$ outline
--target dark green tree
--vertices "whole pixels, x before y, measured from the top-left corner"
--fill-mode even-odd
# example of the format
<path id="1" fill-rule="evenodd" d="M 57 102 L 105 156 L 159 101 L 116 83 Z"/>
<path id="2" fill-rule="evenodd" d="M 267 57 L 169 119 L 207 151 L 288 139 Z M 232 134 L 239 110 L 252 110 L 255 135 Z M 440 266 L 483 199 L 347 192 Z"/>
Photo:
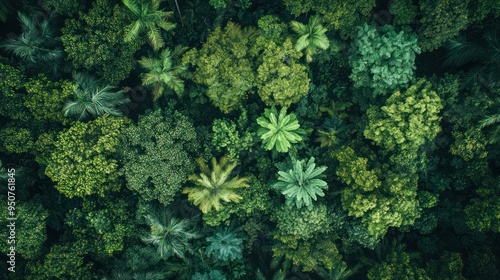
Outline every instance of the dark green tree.
<path id="1" fill-rule="evenodd" d="M 144 57 L 139 60 L 139 64 L 148 71 L 142 74 L 142 84 L 146 86 L 152 86 L 153 90 L 152 92 L 154 101 L 155 100 L 162 96 L 164 92 L 170 90 L 175 92 L 180 97 L 184 92 L 184 82 L 181 78 L 187 78 L 187 67 L 179 64 L 178 57 L 187 50 L 187 48 L 181 47 L 176 47 L 173 51 L 166 49 L 162 51 L 159 58 L 148 57 Z"/>
<path id="2" fill-rule="evenodd" d="M 146 216 L 146 219 L 151 228 L 151 232 L 141 239 L 145 242 L 157 246 L 159 255 L 165 259 L 174 256 L 184 259 L 187 253 L 193 254 L 193 249 L 189 242 L 192 239 L 198 238 L 200 236 L 193 230 L 193 226 L 190 220 L 172 217 L 170 213 L 165 210 Z"/>
<path id="3" fill-rule="evenodd" d="M 0 47 L 12 53 L 20 59 L 26 67 L 40 69 L 48 72 L 54 74 L 57 72 L 64 56 L 64 52 L 60 43 L 60 39 L 57 35 L 56 29 L 50 21 L 50 19 L 46 19 L 39 21 L 19 12 L 19 20 L 21 24 L 22 32 L 19 36 L 5 40 L 0 45 Z"/>
<path id="4" fill-rule="evenodd" d="M 77 70 L 86 70 L 103 78 L 108 83 L 114 85 L 128 77 L 129 73 L 135 67 L 136 61 L 133 56 L 141 45 L 140 41 L 126 42 L 123 41 L 125 33 L 124 27 L 131 23 L 132 20 L 126 11 L 124 7 L 114 3 L 110 0 L 98 0 L 92 2 L 92 7 L 86 14 L 80 13 L 79 19 L 66 19 L 64 29 L 63 27 L 61 40 L 63 44 L 69 60 L 73 63 L 73 67 Z"/>
<path id="5" fill-rule="evenodd" d="M 213 258 L 220 261 L 224 262 L 233 261 L 243 258 L 243 239 L 238 233 L 238 232 L 228 227 L 226 227 L 219 230 L 213 235 L 206 238 L 206 239 L 209 244 L 206 249 L 206 253 Z"/>
<path id="6" fill-rule="evenodd" d="M 138 193 L 145 201 L 156 200 L 165 205 L 169 205 L 187 180 L 188 175 L 194 171 L 195 165 L 190 153 L 196 152 L 198 148 L 197 135 L 191 122 L 184 116 L 178 113 L 171 116 L 159 109 L 146 115 L 140 116 L 137 125 L 133 125 L 124 130 L 121 136 L 120 153 L 124 174 L 127 181 L 127 188 Z"/>
<path id="7" fill-rule="evenodd" d="M 73 94 L 77 100 L 67 102 L 64 107 L 64 116 L 74 118 L 80 121 L 88 120 L 94 118 L 107 114 L 113 116 L 122 116 L 123 112 L 116 107 L 126 104 L 131 101 L 125 97 L 125 90 L 120 90 L 116 91 L 116 88 L 108 85 L 104 86 L 101 81 L 85 73 L 76 73 L 72 76 L 74 77 Z"/>

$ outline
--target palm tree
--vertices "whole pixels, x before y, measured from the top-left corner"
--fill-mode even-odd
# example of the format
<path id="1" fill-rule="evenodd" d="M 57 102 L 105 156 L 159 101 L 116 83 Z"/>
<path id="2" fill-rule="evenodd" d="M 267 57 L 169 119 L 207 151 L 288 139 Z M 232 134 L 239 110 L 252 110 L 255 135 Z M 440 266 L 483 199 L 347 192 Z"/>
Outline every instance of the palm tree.
<path id="1" fill-rule="evenodd" d="M 325 177 L 322 173 L 328 168 L 325 166 L 316 167 L 315 158 L 311 157 L 304 166 L 304 160 L 293 160 L 293 168 L 288 170 L 278 172 L 279 176 L 279 182 L 275 183 L 272 187 L 285 195 L 286 201 L 286 205 L 291 208 L 294 204 L 299 209 L 303 206 L 310 208 L 312 208 L 312 200 L 316 201 L 318 196 L 322 197 L 326 194 L 322 191 L 328 188 L 327 182 L 319 178 Z"/>
<path id="2" fill-rule="evenodd" d="M 465 38 L 461 37 L 457 39 L 448 41 L 446 47 L 448 50 L 447 58 L 445 62 L 446 65 L 461 66 L 466 64 L 473 63 L 473 67 L 469 71 L 468 80 L 475 80 L 480 82 L 489 89 L 498 88 L 500 77 L 500 48 L 499 27 L 485 32 L 482 37 L 482 41 L 478 42 L 468 42 Z"/>
<path id="3" fill-rule="evenodd" d="M 128 42 L 136 39 L 143 30 L 146 30 L 148 39 L 154 50 L 157 50 L 165 45 L 161 33 L 160 28 L 166 31 L 169 31 L 175 28 L 176 24 L 168 22 L 167 19 L 174 13 L 159 10 L 161 0 L 122 0 L 124 5 L 130 10 L 135 18 L 135 21 L 126 28 L 125 41 Z"/>
<path id="4" fill-rule="evenodd" d="M 213 257 L 217 260 L 224 262 L 237 260 L 243 258 L 243 238 L 240 237 L 236 231 L 228 227 L 226 227 L 216 232 L 213 236 L 206 238 L 207 241 L 211 243 L 206 248 L 207 255 Z"/>
<path id="5" fill-rule="evenodd" d="M 125 97 L 125 91 L 121 90 L 115 92 L 115 87 L 109 86 L 102 86 L 100 81 L 87 74 L 80 73 L 76 73 L 73 75 L 75 83 L 73 89 L 77 99 L 66 104 L 64 108 L 64 115 L 67 117 L 74 117 L 81 121 L 86 120 L 107 114 L 114 116 L 121 116 L 124 114 L 117 107 L 124 104 L 126 104 L 131 101 Z"/>
<path id="6" fill-rule="evenodd" d="M 48 19 L 45 19 L 39 23 L 35 20 L 21 13 L 18 14 L 22 29 L 22 33 L 18 36 L 4 40 L 0 45 L 2 48 L 20 58 L 28 68 L 39 68 L 45 71 L 55 73 L 61 64 L 64 53 L 61 46 L 59 37 L 56 35 L 56 31 L 53 27 Z"/>
<path id="7" fill-rule="evenodd" d="M 278 152 L 287 152 L 291 146 L 292 143 L 297 143 L 303 140 L 301 136 L 306 132 L 301 128 L 294 113 L 286 115 L 287 108 L 283 106 L 278 115 L 277 109 L 273 107 L 270 109 L 265 109 L 264 115 L 257 118 L 257 123 L 261 126 L 258 130 L 257 133 L 263 141 L 265 149 L 271 150 L 275 147 Z"/>
<path id="8" fill-rule="evenodd" d="M 152 244 L 158 247 L 158 252 L 163 259 L 166 259 L 172 256 L 176 256 L 182 259 L 185 259 L 186 253 L 194 253 L 188 240 L 200 237 L 192 228 L 193 226 L 190 220 L 186 219 L 179 219 L 171 216 L 165 209 L 161 211 L 157 211 L 154 215 L 145 215 L 146 219 L 151 228 L 151 233 L 142 238 L 143 242 Z"/>
<path id="9" fill-rule="evenodd" d="M 301 51 L 305 49 L 306 59 L 307 63 L 312 61 L 312 56 L 318 52 L 318 49 L 326 50 L 329 46 L 329 40 L 325 34 L 327 29 L 323 27 L 320 23 L 320 16 L 314 16 L 309 19 L 307 26 L 297 21 L 291 21 L 292 30 L 300 36 L 295 45 L 295 49 L 298 51 Z"/>
<path id="10" fill-rule="evenodd" d="M 489 108 L 489 111 L 492 112 L 492 113 L 485 116 L 480 122 L 480 128 L 492 127 L 489 137 L 489 141 L 491 144 L 495 144 L 500 143 L 500 98 L 496 98 L 493 102 Z"/>
<path id="11" fill-rule="evenodd" d="M 142 74 L 142 84 L 146 86 L 153 86 L 153 96 L 154 100 L 160 97 L 165 91 L 167 89 L 173 90 L 180 97 L 184 91 L 184 82 L 181 78 L 187 78 L 187 67 L 178 64 L 176 59 L 184 52 L 188 49 L 187 48 L 178 46 L 171 52 L 169 48 L 162 51 L 158 59 L 150 57 L 144 57 L 139 60 L 140 65 L 144 68 L 148 70 L 148 72 Z"/>
<path id="12" fill-rule="evenodd" d="M 190 175 L 187 179 L 195 183 L 196 187 L 187 188 L 183 190 L 183 194 L 188 194 L 188 200 L 192 201 L 195 206 L 199 206 L 200 209 L 204 214 L 214 208 L 218 211 L 221 207 L 221 200 L 228 202 L 238 202 L 243 198 L 233 190 L 241 188 L 250 186 L 247 184 L 248 178 L 240 178 L 237 176 L 229 180 L 229 177 L 232 171 L 236 167 L 236 163 L 229 164 L 227 157 L 223 157 L 218 164 L 215 158 L 212 159 L 212 169 L 211 171 L 202 158 L 198 159 L 197 162 L 199 163 L 202 173 Z"/>

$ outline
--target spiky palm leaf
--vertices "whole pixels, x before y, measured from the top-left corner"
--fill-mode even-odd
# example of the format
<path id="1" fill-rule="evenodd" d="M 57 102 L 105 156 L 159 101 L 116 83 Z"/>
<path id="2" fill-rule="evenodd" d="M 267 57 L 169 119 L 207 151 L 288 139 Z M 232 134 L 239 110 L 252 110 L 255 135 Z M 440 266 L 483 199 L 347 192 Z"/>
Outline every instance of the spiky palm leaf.
<path id="1" fill-rule="evenodd" d="M 77 73 L 73 75 L 75 83 L 73 89 L 76 99 L 67 103 L 64 108 L 64 115 L 67 117 L 72 117 L 82 121 L 107 114 L 114 116 L 122 116 L 123 114 L 117 107 L 128 103 L 130 100 L 125 97 L 125 91 L 121 90 L 115 92 L 115 87 L 109 86 L 101 86 L 99 80 L 85 74 Z"/>
<path id="2" fill-rule="evenodd" d="M 221 207 L 221 200 L 227 202 L 238 202 L 243 198 L 234 191 L 236 189 L 250 186 L 247 184 L 248 178 L 241 178 L 237 176 L 229 180 L 229 177 L 232 171 L 236 167 L 236 163 L 229 163 L 227 158 L 223 157 L 219 162 L 219 164 L 215 158 L 212 159 L 212 169 L 211 171 L 202 158 L 197 160 L 203 173 L 190 175 L 187 179 L 193 182 L 197 186 L 184 189 L 182 193 L 188 194 L 188 198 L 195 206 L 199 206 L 200 210 L 204 213 L 208 212 L 213 208 L 218 211 Z"/>
<path id="3" fill-rule="evenodd" d="M 125 41 L 128 42 L 138 38 L 141 32 L 146 31 L 146 35 L 154 50 L 157 50 L 165 45 L 161 34 L 161 30 L 169 31 L 175 28 L 176 24 L 168 22 L 168 18 L 174 13 L 164 11 L 159 9 L 161 0 L 122 0 L 123 4 L 130 10 L 136 20 L 126 28 Z"/>
<path id="4" fill-rule="evenodd" d="M 294 205 L 299 209 L 303 206 L 310 208 L 312 207 L 312 200 L 316 201 L 318 196 L 325 196 L 324 192 L 328 187 L 327 183 L 319 178 L 323 177 L 322 174 L 328 167 L 324 166 L 316 167 L 315 160 L 312 156 L 304 167 L 304 160 L 293 160 L 293 168 L 286 171 L 279 171 L 279 181 L 273 185 L 273 188 L 281 192 L 286 197 L 286 205 L 290 207 Z"/>
<path id="5" fill-rule="evenodd" d="M 163 259 L 166 259 L 172 256 L 176 256 L 183 259 L 186 257 L 186 253 L 192 253 L 193 251 L 189 242 L 190 239 L 198 238 L 199 236 L 192 228 L 193 226 L 190 220 L 171 217 L 167 211 L 161 211 L 152 215 L 146 215 L 145 217 L 151 228 L 151 232 L 147 236 L 142 238 L 143 242 L 151 244 L 158 247 L 158 252 Z"/>
<path id="6" fill-rule="evenodd" d="M 169 48 L 162 51 L 159 58 L 148 57 L 144 57 L 139 60 L 140 65 L 148 71 L 142 74 L 142 84 L 146 86 L 153 86 L 153 96 L 154 100 L 158 99 L 165 92 L 166 88 L 173 90 L 180 97 L 184 91 L 184 81 L 181 79 L 186 77 L 187 66 L 179 65 L 176 59 L 178 57 L 187 50 L 187 48 L 178 46 L 172 52 Z"/>
<path id="7" fill-rule="evenodd" d="M 487 31 L 483 34 L 482 41 L 478 42 L 469 42 L 463 37 L 448 41 L 446 47 L 448 50 L 447 58 L 445 61 L 445 65 L 461 66 L 470 63 L 476 64 L 468 71 L 467 80 L 472 80 L 477 81 L 489 88 L 498 88 L 500 77 L 500 47 L 499 28 L 497 27 Z"/>
<path id="8" fill-rule="evenodd" d="M 492 113 L 486 115 L 480 122 L 479 125 L 480 128 L 484 128 L 491 127 L 489 137 L 489 141 L 491 144 L 495 144 L 500 143 L 500 98 L 496 98 L 488 109 L 488 111 Z"/>
<path id="9" fill-rule="evenodd" d="M 291 143 L 297 143 L 303 140 L 300 135 L 304 133 L 296 119 L 295 114 L 286 115 L 287 108 L 283 107 L 279 114 L 274 106 L 270 109 L 265 109 L 264 117 L 263 115 L 257 119 L 257 123 L 262 127 L 257 132 L 261 138 L 267 150 L 271 150 L 275 147 L 278 152 L 287 152 L 291 145 Z"/>
<path id="10" fill-rule="evenodd" d="M 22 33 L 18 36 L 4 40 L 0 46 L 7 51 L 12 53 L 23 61 L 28 68 L 39 68 L 45 71 L 50 71 L 54 74 L 59 67 L 63 57 L 64 53 L 61 47 L 59 38 L 56 34 L 56 29 L 50 24 L 49 20 L 45 19 L 39 23 L 38 23 L 33 19 L 21 13 L 18 14 L 22 29 Z"/>
<path id="11" fill-rule="evenodd" d="M 312 56 L 316 54 L 319 49 L 326 50 L 329 46 L 329 40 L 325 34 L 327 29 L 322 26 L 320 22 L 321 21 L 319 16 L 314 16 L 309 19 L 307 26 L 297 21 L 291 21 L 292 30 L 300 36 L 295 45 L 295 50 L 300 51 L 305 50 L 306 58 L 307 63 L 312 61 Z"/>
<path id="12" fill-rule="evenodd" d="M 217 232 L 212 236 L 205 239 L 210 243 L 206 249 L 207 255 L 211 256 L 218 260 L 226 262 L 230 260 L 233 261 L 237 259 L 240 259 L 244 256 L 242 255 L 243 249 L 243 239 L 239 236 L 237 232 L 232 230 L 229 228 L 225 228 Z"/>

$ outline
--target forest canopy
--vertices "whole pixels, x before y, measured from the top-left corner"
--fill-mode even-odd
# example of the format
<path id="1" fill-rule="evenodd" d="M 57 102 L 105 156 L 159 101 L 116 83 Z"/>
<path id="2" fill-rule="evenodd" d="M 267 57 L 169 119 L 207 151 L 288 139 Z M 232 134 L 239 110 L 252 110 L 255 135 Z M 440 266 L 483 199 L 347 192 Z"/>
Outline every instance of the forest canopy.
<path id="1" fill-rule="evenodd" d="M 500 1 L 496 0 L 314 0 L 94 0 L 4 0 L 0 2 L 0 162 L 2 264 L 0 279 L 39 280 L 184 279 L 188 280 L 381 279 L 500 279 Z"/>

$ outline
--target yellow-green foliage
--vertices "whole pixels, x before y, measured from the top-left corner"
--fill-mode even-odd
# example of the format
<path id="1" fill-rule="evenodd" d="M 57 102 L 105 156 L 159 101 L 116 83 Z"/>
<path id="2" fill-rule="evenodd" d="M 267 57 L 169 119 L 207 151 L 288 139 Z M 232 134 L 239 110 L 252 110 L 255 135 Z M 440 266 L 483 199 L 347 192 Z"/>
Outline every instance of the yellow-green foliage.
<path id="1" fill-rule="evenodd" d="M 2 101 L 0 104 L 0 115 L 8 117 L 12 119 L 20 120 L 24 122 L 28 121 L 31 117 L 28 111 L 23 105 L 23 99 L 24 95 L 21 90 L 26 79 L 22 70 L 8 64 L 0 63 L 0 97 Z"/>
<path id="2" fill-rule="evenodd" d="M 384 170 L 384 174 L 379 168 L 368 169 L 368 159 L 357 156 L 352 148 L 348 147 L 343 147 L 333 153 L 340 164 L 336 171 L 339 178 L 347 187 L 341 191 L 341 196 L 342 206 L 344 210 L 348 211 L 348 215 L 354 217 L 361 218 L 362 223 L 367 229 L 370 234 L 379 238 L 383 237 L 387 231 L 389 227 L 399 227 L 405 225 L 412 225 L 414 221 L 420 214 L 420 210 L 419 203 L 417 199 L 417 180 L 416 176 L 409 174 L 399 175 L 388 170 Z M 387 169 L 387 165 L 383 168 Z"/>
<path id="3" fill-rule="evenodd" d="M 9 153 L 24 153 L 31 152 L 34 146 L 35 139 L 32 131 L 28 129 L 21 127 L 9 126 L 4 128 L 0 129 L 0 139 L 2 139 L 2 146 L 0 146 L 0 151 L 5 151 Z"/>
<path id="4" fill-rule="evenodd" d="M 236 24 L 229 22 L 224 29 L 218 27 L 212 32 L 200 50 L 193 49 L 187 52 L 183 58 L 183 64 L 190 64 L 196 68 L 193 74 L 193 79 L 196 83 L 205 84 L 208 88 L 206 94 L 214 105 L 220 108 L 222 112 L 228 113 L 237 109 L 241 106 L 253 87 L 255 76 L 253 69 L 253 58 L 249 53 L 249 49 L 253 42 L 253 29 L 242 29 Z"/>
<path id="5" fill-rule="evenodd" d="M 192 202 L 195 206 L 199 206 L 200 210 L 204 213 L 209 212 L 212 208 L 218 211 L 222 206 L 221 200 L 225 202 L 240 202 L 243 197 L 237 193 L 236 189 L 248 187 L 248 178 L 246 177 L 241 178 L 238 176 L 228 179 L 236 165 L 235 163 L 229 163 L 227 158 L 223 157 L 218 163 L 214 157 L 212 160 L 212 168 L 211 170 L 201 158 L 197 160 L 202 173 L 198 174 L 193 174 L 188 177 L 188 180 L 194 183 L 195 187 L 190 187 L 183 190 L 183 194 L 188 194 L 188 200 Z"/>
<path id="6" fill-rule="evenodd" d="M 381 107 L 373 106 L 368 109 L 367 114 L 369 122 L 363 133 L 365 137 L 372 140 L 378 145 L 384 148 L 388 151 L 393 151 L 397 150 L 409 153 L 415 153 L 418 148 L 426 142 L 433 139 L 440 130 L 440 111 L 443 107 L 441 100 L 435 91 L 431 90 L 431 84 L 423 79 L 403 92 L 397 91 L 390 96 L 386 101 L 386 105 Z"/>
<path id="7" fill-rule="evenodd" d="M 119 144 L 119 137 L 122 130 L 131 122 L 127 119 L 104 116 L 87 123 L 77 122 L 70 128 L 60 133 L 50 160 L 44 173 L 58 184 L 54 187 L 68 198 L 77 197 L 82 197 L 94 194 L 103 195 L 105 191 L 117 191 L 121 188 L 120 175 L 118 168 L 118 164 L 115 158 L 115 154 Z"/>
<path id="8" fill-rule="evenodd" d="M 277 105 L 282 106 L 288 106 L 299 101 L 304 96 L 309 92 L 309 78 L 307 72 L 307 67 L 299 63 L 299 58 L 303 55 L 298 51 L 296 51 L 290 38 L 288 38 L 282 45 L 278 45 L 274 42 L 270 42 L 265 49 L 261 57 L 262 62 L 257 69 L 257 75 L 256 84 L 259 95 L 266 105 L 271 106 Z"/>
<path id="9" fill-rule="evenodd" d="M 70 123 L 70 120 L 64 117 L 63 108 L 66 102 L 70 99 L 73 94 L 73 86 L 70 81 L 64 80 L 53 82 L 43 74 L 39 74 L 37 77 L 29 79 L 25 86 L 27 93 L 24 104 L 31 112 L 37 121 L 41 121 L 54 122 L 66 124 Z"/>

